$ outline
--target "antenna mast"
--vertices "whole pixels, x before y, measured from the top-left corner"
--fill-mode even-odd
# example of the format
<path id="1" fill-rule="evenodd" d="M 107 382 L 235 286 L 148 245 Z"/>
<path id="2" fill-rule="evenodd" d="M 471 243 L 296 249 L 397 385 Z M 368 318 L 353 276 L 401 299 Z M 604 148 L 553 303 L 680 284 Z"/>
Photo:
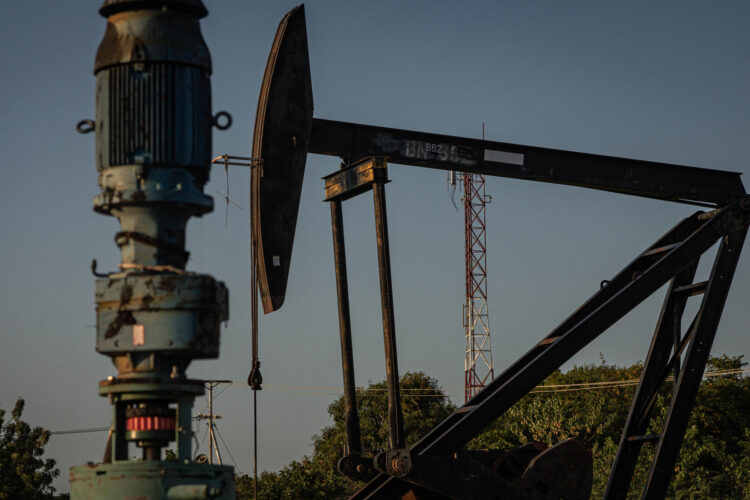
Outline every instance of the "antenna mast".
<path id="1" fill-rule="evenodd" d="M 464 189 L 465 241 L 465 264 L 466 292 L 463 315 L 466 345 L 465 360 L 465 401 L 469 400 L 484 388 L 485 384 L 494 379 L 494 370 L 491 349 L 487 294 L 486 239 L 486 204 L 491 201 L 491 197 L 485 193 L 485 175 L 466 173 L 463 176 Z M 484 122 L 482 128 L 482 138 L 484 141 Z"/>

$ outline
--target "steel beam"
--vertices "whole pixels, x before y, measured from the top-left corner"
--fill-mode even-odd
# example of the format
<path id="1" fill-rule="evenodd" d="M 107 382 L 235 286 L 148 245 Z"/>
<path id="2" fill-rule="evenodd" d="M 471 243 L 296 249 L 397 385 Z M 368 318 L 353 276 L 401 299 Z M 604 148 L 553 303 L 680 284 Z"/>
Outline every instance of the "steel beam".
<path id="1" fill-rule="evenodd" d="M 387 172 L 387 163 L 385 157 L 372 157 L 356 163 L 324 177 L 326 201 L 339 200 L 343 201 L 365 192 L 370 189 L 374 182 L 383 183 L 388 183 Z"/>
<path id="2" fill-rule="evenodd" d="M 360 455 L 362 451 L 360 428 L 356 399 L 354 369 L 348 287 L 343 220 L 341 201 L 335 200 L 330 202 L 337 293 L 344 390 L 345 416 L 345 429 L 346 443 L 345 456 L 352 454 Z"/>
<path id="3" fill-rule="evenodd" d="M 745 231 L 748 223 L 747 216 L 738 204 L 707 214 L 697 214 L 684 220 L 637 258 L 578 310 L 509 369 L 505 371 L 474 398 L 430 432 L 411 448 L 411 453 L 444 456 L 454 453 L 554 371 L 613 324 L 697 259 L 720 238 L 735 229 Z M 353 498 L 393 498 L 405 493 L 410 487 L 401 480 L 381 474 L 358 492 Z M 676 425 L 670 442 L 678 442 L 683 433 Z M 680 403 L 681 415 L 688 413 L 693 401 Z M 731 273 L 724 271 L 724 277 L 731 279 Z M 690 378 L 697 370 L 693 367 Z"/>
<path id="4" fill-rule="evenodd" d="M 373 191 L 380 285 L 385 354 L 388 397 L 389 449 L 396 450 L 406 448 L 406 441 L 400 399 L 399 379 L 393 301 L 391 273 L 386 206 L 384 184 L 376 181 L 372 186 Z"/>
<path id="5" fill-rule="evenodd" d="M 337 156 L 347 161 L 355 161 L 367 156 L 387 156 L 389 162 L 424 167 L 577 186 L 652 198 L 721 207 L 746 195 L 739 173 L 544 148 L 366 125 L 313 118 L 308 152 Z"/>
<path id="6" fill-rule="evenodd" d="M 660 499 L 665 497 L 687 424 L 708 359 L 746 234 L 747 226 L 723 237 L 711 274 L 708 287 L 702 302 L 692 330 L 692 338 L 674 393 L 663 427 L 660 441 L 657 447 L 642 498 L 647 499 Z"/>
<path id="7" fill-rule="evenodd" d="M 670 284 L 653 338 L 624 428 L 605 492 L 605 499 L 624 499 L 627 495 L 641 447 L 645 441 L 631 437 L 644 435 L 648 425 L 648 417 L 657 393 L 669 372 L 666 368 L 670 360 L 675 332 L 679 335 L 680 319 L 684 311 L 688 296 L 683 294 L 675 294 L 675 290 L 692 283 L 697 267 L 697 260 L 675 276 Z"/>

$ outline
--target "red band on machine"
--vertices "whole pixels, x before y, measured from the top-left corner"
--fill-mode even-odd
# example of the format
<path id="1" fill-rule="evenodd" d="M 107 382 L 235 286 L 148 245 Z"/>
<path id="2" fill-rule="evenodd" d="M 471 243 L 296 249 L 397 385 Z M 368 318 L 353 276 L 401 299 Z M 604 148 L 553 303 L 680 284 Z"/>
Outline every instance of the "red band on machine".
<path id="1" fill-rule="evenodd" d="M 157 416 L 143 416 L 139 417 L 131 417 L 126 419 L 126 431 L 139 431 L 162 430 L 175 430 L 175 419 L 171 417 Z"/>

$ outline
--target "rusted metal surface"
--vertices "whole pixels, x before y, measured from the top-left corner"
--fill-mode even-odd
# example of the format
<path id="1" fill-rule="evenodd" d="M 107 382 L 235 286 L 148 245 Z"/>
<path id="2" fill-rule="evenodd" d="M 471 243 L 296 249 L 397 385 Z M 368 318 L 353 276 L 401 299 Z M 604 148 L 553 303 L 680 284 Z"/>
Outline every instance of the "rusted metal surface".
<path id="1" fill-rule="evenodd" d="M 380 288 L 384 340 L 388 404 L 389 446 L 390 450 L 399 450 L 406 447 L 406 439 L 400 400 L 399 377 L 397 354 L 390 257 L 385 193 L 383 183 L 375 182 L 372 186 L 373 191 Z"/>
<path id="2" fill-rule="evenodd" d="M 234 482 L 225 480 L 232 472 L 233 468 L 228 466 L 203 464 L 198 465 L 192 464 L 188 465 L 174 462 L 142 461 L 126 461 L 122 463 L 84 465 L 72 468 L 70 475 L 71 498 L 83 500 L 100 500 L 106 498 L 120 498 L 144 500 L 195 500 L 202 499 L 227 500 L 235 498 Z M 137 483 L 137 488 L 129 487 Z"/>
<path id="3" fill-rule="evenodd" d="M 309 149 L 311 153 L 331 155 L 350 160 L 370 156 L 387 156 L 390 162 L 432 168 L 577 186 L 665 200 L 721 206 L 744 198 L 745 190 L 740 179 L 740 173 L 583 153 L 453 136 L 320 119 L 313 119 Z"/>
<path id="4" fill-rule="evenodd" d="M 722 238 L 714 263 L 707 288 L 699 309 L 685 338 L 691 338 L 690 343 L 686 350 L 683 366 L 676 380 L 673 395 L 656 445 L 655 454 L 643 492 L 643 498 L 662 498 L 666 494 L 690 415 L 713 343 L 732 280 L 747 233 L 747 222 L 742 229 L 733 228 L 729 225 L 723 229 L 732 231 Z M 664 375 L 660 381 L 663 386 L 668 376 Z M 680 356 L 680 351 L 675 350 L 675 357 Z"/>
<path id="5" fill-rule="evenodd" d="M 681 389 L 682 393 L 673 400 L 671 422 L 667 423 L 661 441 L 665 443 L 661 466 L 654 475 L 653 484 L 663 485 L 671 475 L 668 468 L 672 464 L 680 445 L 685 423 L 697 388 L 697 381 L 705 366 L 705 354 L 710 347 L 733 271 L 733 264 L 739 251 L 738 240 L 743 239 L 750 221 L 750 214 L 740 201 L 721 210 L 708 220 L 701 220 L 699 213 L 685 219 L 647 249 L 546 337 L 557 338 L 556 342 L 536 346 L 492 381 L 485 389 L 432 430 L 411 448 L 411 453 L 442 456 L 455 452 L 570 358 L 712 247 L 717 240 L 728 238 L 731 244 L 726 255 L 718 254 L 716 267 L 722 269 L 714 274 L 721 277 L 710 300 L 716 304 L 704 308 L 709 314 L 698 313 L 706 319 L 698 330 L 703 335 L 699 342 L 695 336 L 690 343 L 693 368 Z M 358 492 L 353 498 L 391 498 L 406 493 L 409 485 L 397 478 L 382 473 Z M 673 366 L 668 362 L 666 375 Z M 689 341 L 692 334 L 685 336 L 684 342 Z"/>
<path id="6" fill-rule="evenodd" d="M 186 379 L 187 366 L 195 359 L 218 357 L 220 322 L 228 320 L 228 293 L 226 287 L 212 277 L 186 271 L 185 228 L 190 217 L 210 212 L 214 201 L 202 191 L 209 177 L 212 126 L 224 129 L 231 121 L 227 113 L 211 116 L 210 56 L 200 31 L 199 18 L 207 14 L 200 0 L 108 0 L 100 11 L 109 21 L 96 58 L 96 121 L 81 123 L 80 132 L 96 131 L 96 164 L 101 192 L 93 201 L 96 212 L 117 217 L 121 228 L 114 238 L 122 256 L 118 273 L 96 273 L 97 330 L 97 351 L 111 358 L 118 375 L 101 382 L 99 392 L 112 404 L 112 423 L 104 464 L 71 468 L 72 498 L 234 498 L 231 467 L 213 468 L 192 463 L 191 411 L 194 398 L 203 393 L 203 382 Z M 174 442 L 179 465 L 161 461 L 161 449 Z M 142 448 L 141 460 L 130 462 L 129 443 Z"/>
<path id="7" fill-rule="evenodd" d="M 184 232 L 170 231 L 168 235 L 171 241 L 162 241 L 155 237 L 136 231 L 120 231 L 115 236 L 115 242 L 120 249 L 130 253 L 129 260 L 133 262 L 153 261 L 163 263 L 162 265 L 172 266 L 179 269 L 184 268 L 190 255 L 184 248 Z"/>
<path id="8" fill-rule="evenodd" d="M 265 165 L 253 176 L 254 196 L 253 235 L 259 243 L 258 271 L 264 310 L 268 313 L 279 308 L 284 299 L 307 152 L 336 156 L 348 163 L 370 156 L 388 157 L 388 162 L 463 172 L 577 186 L 652 198 L 710 206 L 722 206 L 742 198 L 746 194 L 739 173 L 498 142 L 314 118 L 306 33 L 303 7 L 299 6 L 288 13 L 280 23 L 269 55 L 257 108 L 252 156 L 263 158 Z M 333 190 L 327 198 L 337 194 Z"/>
<path id="9" fill-rule="evenodd" d="M 338 200 L 342 201 L 350 198 L 367 191 L 374 182 L 384 183 L 388 183 L 387 170 L 387 159 L 383 157 L 370 157 L 324 177 L 325 201 Z"/>
<path id="10" fill-rule="evenodd" d="M 105 2 L 99 12 L 108 18 L 107 28 L 97 51 L 95 62 L 95 72 L 106 67 L 121 64 L 139 62 L 161 62 L 166 61 L 198 67 L 211 73 L 211 61 L 209 51 L 198 27 L 199 19 L 207 15 L 207 11 L 200 0 L 121 0 Z M 166 5 L 170 8 L 162 10 Z"/>
<path id="11" fill-rule="evenodd" d="M 262 168 L 255 168 L 252 177 L 252 236 L 255 242 L 258 280 L 264 312 L 268 313 L 277 309 L 283 304 L 287 284 L 312 118 L 313 105 L 304 10 L 301 5 L 288 13 L 279 25 L 267 63 L 257 108 L 252 157 L 263 159 Z"/>
<path id="12" fill-rule="evenodd" d="M 623 429 L 623 436 L 613 464 L 607 488 L 610 498 L 625 499 L 644 440 L 628 440 L 628 436 L 645 435 L 650 421 L 649 414 L 660 389 L 659 377 L 664 378 L 669 370 L 664 369 L 671 356 L 675 335 L 681 338 L 681 320 L 686 306 L 688 295 L 674 294 L 674 290 L 692 283 L 698 266 L 698 261 L 695 261 L 675 276 L 671 283 L 661 311 L 657 326 L 644 365 L 641 380 L 633 398 L 632 409 Z"/>
<path id="13" fill-rule="evenodd" d="M 345 419 L 346 444 L 345 455 L 353 454 L 359 456 L 362 452 L 359 418 L 357 409 L 350 313 L 343 219 L 341 201 L 335 200 L 330 202 L 335 270 L 336 279 L 342 366 L 344 387 Z"/>
<path id="14" fill-rule="evenodd" d="M 100 353 L 112 355 L 129 352 L 174 351 L 197 358 L 211 358 L 218 355 L 220 323 L 228 318 L 228 299 L 226 287 L 209 276 L 190 274 L 186 275 L 134 275 L 97 281 L 97 322 L 98 340 L 97 349 Z M 133 331 L 137 325 L 142 329 L 141 338 Z M 162 325 L 168 322 L 173 328 L 164 332 Z"/>
<path id="15" fill-rule="evenodd" d="M 96 55 L 94 70 L 97 77 L 97 166 L 100 171 L 115 166 L 139 165 L 191 167 L 201 183 L 207 181 L 211 147 L 211 127 L 214 121 L 211 115 L 210 84 L 211 63 L 209 52 L 200 32 L 199 19 L 207 13 L 200 1 L 173 0 L 165 2 L 145 1 L 126 1 L 106 2 L 100 11 L 108 17 L 107 28 Z M 147 171 L 135 172 L 145 186 L 163 184 L 167 193 L 181 191 L 177 184 L 190 191 L 190 180 L 180 171 Z M 133 193 L 114 197 L 127 201 L 137 201 L 148 194 L 135 188 Z M 103 189 L 122 191 L 106 179 L 99 179 Z M 118 174 L 120 184 L 126 181 L 127 172 Z"/>
<path id="16" fill-rule="evenodd" d="M 407 450 L 395 450 L 379 455 L 380 470 L 409 484 L 410 489 L 392 493 L 391 498 L 444 498 L 464 500 L 505 498 L 535 500 L 581 500 L 589 498 L 592 484 L 592 456 L 589 448 L 583 443 L 575 439 L 568 439 L 549 448 L 539 443 L 530 443 L 511 451 L 493 450 L 463 450 L 451 456 L 442 456 L 413 454 Z"/>
<path id="17" fill-rule="evenodd" d="M 205 181 L 208 176 L 211 148 L 211 130 L 213 123 L 210 98 L 210 81 L 206 70 L 183 64 L 160 62 L 147 62 L 128 65 L 117 65 L 103 68 L 96 74 L 100 91 L 98 107 L 106 107 L 108 118 L 97 123 L 100 133 L 96 139 L 102 168 L 137 164 L 159 166 L 179 165 L 194 168 L 193 174 Z M 164 181 L 168 181 L 170 172 L 164 172 Z M 138 101 L 143 102 L 144 106 L 133 106 Z"/>
<path id="18" fill-rule="evenodd" d="M 582 306 L 471 399 L 407 450 L 400 415 L 396 346 L 383 180 L 364 167 L 334 174 L 327 179 L 327 200 L 340 201 L 361 192 L 371 183 L 374 193 L 388 388 L 389 450 L 376 456 L 372 465 L 381 473 L 352 498 L 397 498 L 409 493 L 420 498 L 425 488 L 453 498 L 588 498 L 591 485 L 591 454 L 572 440 L 540 452 L 532 447 L 500 460 L 495 471 L 486 464 L 456 453 L 483 429 L 559 367 L 644 300 L 699 259 L 718 240 L 722 240 L 711 280 L 704 285 L 687 284 L 674 293 L 684 295 L 704 293 L 703 303 L 688 332 L 680 340 L 676 334 L 664 344 L 674 349 L 671 357 L 657 356 L 660 361 L 649 373 L 659 375 L 641 384 L 649 388 L 630 411 L 635 419 L 647 418 L 650 394 L 674 368 L 684 351 L 687 370 L 681 370 L 644 492 L 647 498 L 663 497 L 711 344 L 750 219 L 750 203 L 739 173 L 489 141 L 312 118 L 312 108 L 304 17 L 300 7 L 289 13 L 280 24 L 267 66 L 258 107 L 253 155 L 269 162 L 253 176 L 253 237 L 263 255 L 255 260 L 261 281 L 264 309 L 268 313 L 283 304 L 289 263 L 280 259 L 284 250 L 291 254 L 305 160 L 300 141 L 302 137 L 307 152 L 337 156 L 347 164 L 368 157 L 383 156 L 393 163 L 575 186 L 720 209 L 686 218 L 637 257 L 612 279 L 603 281 L 600 289 Z M 624 444 L 655 440 L 657 436 L 623 435 Z M 264 171 L 274 163 L 273 182 L 264 184 Z M 633 472 L 625 469 L 622 485 L 631 481 Z M 271 156 L 275 146 L 278 160 Z"/>
<path id="19" fill-rule="evenodd" d="M 373 466 L 373 461 L 372 457 L 367 457 L 357 454 L 349 454 L 345 455 L 337 461 L 337 471 L 353 480 L 367 482 L 374 478 L 377 474 L 377 472 Z"/>

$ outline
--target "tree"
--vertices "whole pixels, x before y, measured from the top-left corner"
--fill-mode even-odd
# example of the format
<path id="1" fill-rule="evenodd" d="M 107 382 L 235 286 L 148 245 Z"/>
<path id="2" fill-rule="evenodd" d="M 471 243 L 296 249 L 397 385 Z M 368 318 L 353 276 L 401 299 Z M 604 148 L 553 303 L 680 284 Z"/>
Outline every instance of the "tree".
<path id="1" fill-rule="evenodd" d="M 470 444 L 474 448 L 512 448 L 533 440 L 551 445 L 571 437 L 582 439 L 591 446 L 594 462 L 592 498 L 602 498 L 636 386 L 632 382 L 589 390 L 569 385 L 596 382 L 635 381 L 640 375 L 642 367 L 639 363 L 625 368 L 609 365 L 603 360 L 601 365 L 588 365 L 576 367 L 565 373 L 558 371 L 551 375 L 536 392 L 526 395 Z M 750 379 L 737 373 L 727 373 L 705 380 L 699 389 L 679 455 L 668 494 L 670 498 L 750 498 Z M 653 455 L 653 446 L 644 444 L 638 461 L 628 498 L 639 498 Z M 672 387 L 668 383 L 659 395 L 653 409 L 647 434 L 659 434 L 668 409 Z M 706 371 L 720 373 L 740 368 L 748 363 L 741 362 L 742 356 L 735 357 L 723 356 L 710 358 Z"/>
<path id="2" fill-rule="evenodd" d="M 361 483 L 350 480 L 336 471 L 336 463 L 341 457 L 345 441 L 344 418 L 344 401 L 342 396 L 328 407 L 328 411 L 333 420 L 333 425 L 322 429 L 321 434 L 313 437 L 314 450 L 312 455 L 292 462 L 277 473 L 263 472 L 258 480 L 258 497 L 264 499 L 329 499 L 346 497 L 361 487 Z M 405 373 L 400 380 L 405 433 L 409 444 L 413 444 L 435 425 L 456 409 L 449 401 L 435 379 L 421 372 Z M 364 453 L 372 455 L 386 448 L 388 436 L 386 382 L 370 383 L 366 389 L 358 390 L 357 403 L 360 418 Z M 235 477 L 235 484 L 238 500 L 253 498 L 253 479 L 245 475 Z"/>
<path id="3" fill-rule="evenodd" d="M 705 379 L 700 389 L 688 425 L 672 484 L 675 496 L 689 498 L 688 493 L 694 493 L 696 498 L 750 498 L 750 378 L 742 376 L 738 373 L 725 374 Z M 741 368 L 748 364 L 741 361 L 743 356 L 731 357 L 724 355 L 709 359 L 708 370 L 720 373 Z"/>
<path id="4" fill-rule="evenodd" d="M 525 396 L 469 443 L 468 448 L 513 449 L 533 440 L 552 445 L 571 437 L 582 439 L 591 447 L 594 462 L 592 498 L 602 498 L 642 366 L 616 367 L 603 360 L 601 364 L 575 367 L 564 373 L 557 370 L 532 393 Z M 668 493 L 668 498 L 750 499 L 750 377 L 743 376 L 736 371 L 746 365 L 741 357 L 723 356 L 710 358 L 707 370 L 717 375 L 706 379 L 699 389 Z M 313 455 L 293 462 L 277 473 L 264 472 L 259 479 L 259 499 L 320 498 L 341 498 L 357 490 L 360 485 L 338 474 L 335 467 L 344 445 L 344 398 L 340 398 L 328 407 L 334 423 L 314 438 Z M 406 373 L 401 382 L 405 427 L 409 444 L 413 444 L 454 409 L 438 386 L 437 381 L 422 373 Z M 380 382 L 360 391 L 357 398 L 365 452 L 372 455 L 386 448 L 387 439 L 387 405 L 385 383 Z M 639 498 L 653 455 L 653 445 L 645 444 L 640 454 L 628 498 Z M 668 409 L 672 387 L 667 383 L 655 402 L 647 434 L 659 434 Z M 237 478 L 237 499 L 252 499 L 253 478 L 242 476 Z"/>
<path id="5" fill-rule="evenodd" d="M 50 433 L 40 427 L 31 428 L 28 424 L 22 421 L 21 417 L 24 407 L 24 400 L 19 397 L 11 413 L 11 419 L 6 423 L 4 419 L 5 415 L 5 410 L 0 409 L 0 499 L 17 500 L 47 499 L 53 497 L 55 490 L 51 485 L 54 478 L 60 475 L 60 471 L 55 466 L 55 460 L 42 458 Z"/>

